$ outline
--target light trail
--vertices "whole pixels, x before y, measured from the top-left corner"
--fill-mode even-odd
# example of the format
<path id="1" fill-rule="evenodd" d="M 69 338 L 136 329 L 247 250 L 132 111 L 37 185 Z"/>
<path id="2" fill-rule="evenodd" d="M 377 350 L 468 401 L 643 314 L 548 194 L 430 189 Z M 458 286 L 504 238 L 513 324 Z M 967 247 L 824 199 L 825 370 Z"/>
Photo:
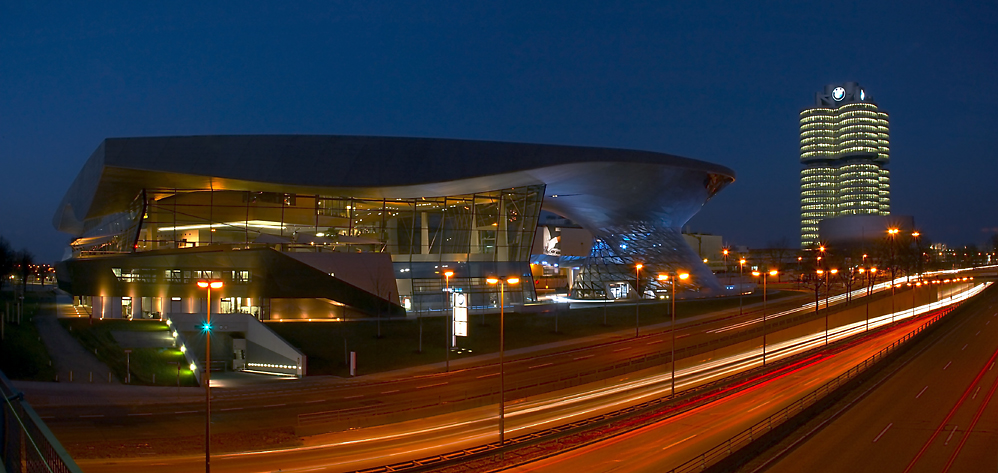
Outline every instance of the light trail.
<path id="1" fill-rule="evenodd" d="M 252 458 L 259 455 L 288 455 L 289 459 L 300 453 L 329 451 L 324 456 L 322 468 L 331 469 L 368 463 L 373 459 L 395 462 L 443 451 L 452 451 L 491 442 L 495 434 L 495 404 L 461 412 L 422 420 L 431 424 L 423 428 L 408 427 L 401 431 L 373 434 L 377 429 L 355 431 L 351 434 L 362 438 L 317 440 L 322 443 L 287 449 L 275 449 L 219 455 L 220 459 Z M 507 432 L 527 433 L 532 429 L 549 428 L 575 420 L 633 405 L 655 398 L 666 397 L 671 391 L 672 375 L 663 373 L 606 386 L 593 386 L 581 392 L 551 393 L 541 398 L 529 399 L 507 406 L 507 419 L 517 421 L 508 426 Z M 761 365 L 762 350 L 758 348 L 677 370 L 675 381 L 678 392 Z M 983 291 L 991 283 L 985 283 L 937 302 L 906 310 L 870 318 L 870 327 L 890 326 L 892 314 L 896 322 L 961 302 Z M 767 361 L 785 358 L 824 344 L 824 329 L 815 333 L 767 346 Z M 866 320 L 829 329 L 829 340 L 839 340 L 865 331 Z M 358 459 L 341 452 L 340 448 L 390 449 L 390 452 Z M 416 443 L 425 441 L 429 435 L 436 439 L 429 447 L 416 447 Z M 462 415 L 464 419 L 454 420 L 456 414 Z M 601 383 L 614 383 L 613 378 Z M 316 468 L 314 462 L 308 469 Z"/>
<path id="2" fill-rule="evenodd" d="M 569 420 L 636 404 L 657 397 L 662 397 L 671 391 L 671 374 L 659 374 L 608 386 L 597 387 L 586 391 L 527 401 L 507 407 L 506 413 L 507 419 L 549 413 L 540 419 L 523 425 L 511 426 L 506 430 L 513 432 L 529 429 L 550 427 Z M 760 348 L 683 369 L 676 370 L 676 390 L 687 389 L 761 365 L 762 352 Z M 890 325 L 892 314 L 895 322 L 936 310 L 961 302 L 979 293 L 992 283 L 983 283 L 945 300 L 919 306 L 914 312 L 910 309 L 870 318 L 870 328 Z M 494 423 L 494 413 L 489 409 L 483 409 L 481 415 L 470 420 L 384 436 L 330 443 L 301 448 L 312 449 L 421 435 L 449 428 L 465 428 L 473 425 Z M 824 331 L 767 346 L 767 360 L 786 358 L 809 350 L 824 345 Z M 865 331 L 866 320 L 829 329 L 829 341 L 843 339 Z M 570 414 L 560 414 L 567 409 Z"/>

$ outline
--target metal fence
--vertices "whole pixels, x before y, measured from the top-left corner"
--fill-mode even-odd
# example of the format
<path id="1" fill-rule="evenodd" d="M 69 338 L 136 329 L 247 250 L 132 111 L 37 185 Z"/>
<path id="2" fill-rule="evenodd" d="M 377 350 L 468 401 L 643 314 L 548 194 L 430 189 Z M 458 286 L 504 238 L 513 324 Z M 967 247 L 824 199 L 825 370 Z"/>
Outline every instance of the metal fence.
<path id="1" fill-rule="evenodd" d="M 817 388 L 793 403 L 725 441 L 670 471 L 670 473 L 683 473 L 705 470 L 758 439 L 818 402 L 899 348 L 906 342 L 922 332 L 955 308 L 949 307 L 938 312 L 914 330 L 832 380 Z"/>
<path id="2" fill-rule="evenodd" d="M 33 409 L 23 399 L 23 394 L 16 390 L 4 374 L 0 371 L 0 393 L 3 397 L 2 415 L 0 415 L 0 460 L 6 473 L 83 473 Z"/>

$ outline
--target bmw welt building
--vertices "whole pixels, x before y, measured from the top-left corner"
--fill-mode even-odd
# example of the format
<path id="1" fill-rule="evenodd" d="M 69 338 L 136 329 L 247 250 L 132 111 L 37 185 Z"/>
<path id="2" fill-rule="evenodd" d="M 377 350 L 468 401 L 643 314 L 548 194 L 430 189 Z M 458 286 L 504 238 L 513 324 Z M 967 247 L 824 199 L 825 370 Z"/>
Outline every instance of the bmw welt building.
<path id="1" fill-rule="evenodd" d="M 89 158 L 63 198 L 54 216 L 54 227 L 72 235 L 71 254 L 56 267 L 60 285 L 101 316 L 147 318 L 166 313 L 205 313 L 206 293 L 195 284 L 206 279 L 223 281 L 223 288 L 212 292 L 211 312 L 251 314 L 262 320 L 337 319 L 431 313 L 447 305 L 444 288 L 462 292 L 472 309 L 498 310 L 499 290 L 485 281 L 489 276 L 518 276 L 522 283 L 507 288 L 506 304 L 527 304 L 537 301 L 528 261 L 540 210 L 544 209 L 576 222 L 595 236 L 591 254 L 573 275 L 572 298 L 649 297 L 662 287 L 656 275 L 677 270 L 690 271 L 693 283 L 705 291 L 720 289 L 715 278 L 683 240 L 679 229 L 716 193 L 735 179 L 732 170 L 705 162 L 653 152 L 567 146 L 437 139 L 347 136 L 251 135 L 123 138 L 105 139 Z M 641 293 L 621 291 L 620 287 L 640 287 Z"/>

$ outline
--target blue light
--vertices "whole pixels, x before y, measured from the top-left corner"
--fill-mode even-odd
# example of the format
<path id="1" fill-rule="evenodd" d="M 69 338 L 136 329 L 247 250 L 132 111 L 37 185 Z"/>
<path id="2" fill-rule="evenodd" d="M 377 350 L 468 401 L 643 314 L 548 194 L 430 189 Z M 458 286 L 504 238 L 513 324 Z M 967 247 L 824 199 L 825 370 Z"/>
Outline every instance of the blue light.
<path id="1" fill-rule="evenodd" d="M 207 323 L 204 323 L 202 327 L 203 331 L 207 332 L 211 331 L 211 324 L 206 322 Z"/>

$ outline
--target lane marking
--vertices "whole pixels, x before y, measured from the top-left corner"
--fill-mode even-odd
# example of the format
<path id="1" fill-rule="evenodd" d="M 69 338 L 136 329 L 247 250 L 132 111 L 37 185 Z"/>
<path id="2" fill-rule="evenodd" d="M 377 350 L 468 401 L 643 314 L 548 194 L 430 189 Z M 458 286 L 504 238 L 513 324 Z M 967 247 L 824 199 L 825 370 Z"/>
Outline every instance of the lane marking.
<path id="1" fill-rule="evenodd" d="M 553 363 L 549 363 L 551 362 L 528 367 L 528 369 L 532 369 L 544 367 L 553 365 Z"/>
<path id="2" fill-rule="evenodd" d="M 873 441 L 873 443 L 876 443 L 893 424 L 894 423 L 889 423 L 880 433 Z"/>
<path id="3" fill-rule="evenodd" d="M 585 356 L 579 357 L 574 358 L 575 361 L 589 358 L 591 358 L 595 355 L 589 355 Z"/>
<path id="4" fill-rule="evenodd" d="M 922 394 L 926 391 L 928 386 L 926 385 L 915 397 L 915 399 L 919 399 Z"/>
<path id="5" fill-rule="evenodd" d="M 981 386 L 978 386 L 978 387 L 975 391 L 972 397 L 972 400 L 976 398 L 976 396 L 979 392 L 981 388 Z"/>
<path id="6" fill-rule="evenodd" d="M 78 417 L 83 418 L 93 418 L 104 417 L 104 415 L 102 414 L 98 414 L 94 415 L 81 415 Z"/>
<path id="7" fill-rule="evenodd" d="M 431 387 L 446 385 L 449 383 L 447 382 L 441 382 L 443 383 L 431 384 L 432 385 L 417 386 L 416 389 L 430 388 Z"/>
<path id="8" fill-rule="evenodd" d="M 664 343 L 664 340 L 657 340 L 659 341 L 655 341 L 646 343 L 646 345 L 652 345 L 657 344 Z"/>
<path id="9" fill-rule="evenodd" d="M 976 334 L 975 332 L 975 336 L 979 335 L 980 331 L 979 330 Z"/>
<path id="10" fill-rule="evenodd" d="M 697 434 L 694 434 L 682 440 L 673 443 L 661 449 L 665 450 L 684 442 L 693 438 L 697 436 Z"/>
<path id="11" fill-rule="evenodd" d="M 399 391 L 397 388 L 396 390 L 392 390 L 379 393 L 382 394 L 388 394 L 400 392 Z"/>
<path id="12" fill-rule="evenodd" d="M 961 351 L 965 350 L 965 349 L 968 345 L 969 344 L 965 344 L 961 350 Z"/>
<path id="13" fill-rule="evenodd" d="M 995 366 L 995 362 L 992 362 L 992 363 L 988 370 L 989 371 Z"/>
<path id="14" fill-rule="evenodd" d="M 623 347 L 625 348 L 621 348 L 613 350 L 613 352 L 616 352 L 628 350 L 632 348 L 633 347 Z"/>
<path id="15" fill-rule="evenodd" d="M 326 402 L 326 400 L 325 399 L 322 399 L 318 400 L 307 401 L 304 403 L 315 403 Z"/>
<path id="16" fill-rule="evenodd" d="M 943 369 L 944 370 L 945 370 L 951 365 L 952 361 L 951 361 L 947 363 Z"/>
<path id="17" fill-rule="evenodd" d="M 189 410 L 191 411 L 176 411 L 173 413 L 178 414 L 192 413 L 196 413 L 199 411 L 193 410 Z"/>
<path id="18" fill-rule="evenodd" d="M 228 411 L 241 410 L 244 408 L 240 407 L 236 407 L 234 408 L 230 408 L 218 409 L 221 411 Z"/>
<path id="19" fill-rule="evenodd" d="M 152 413 L 129 413 L 128 416 L 148 416 L 152 415 Z"/>
<path id="20" fill-rule="evenodd" d="M 275 404 L 262 406 L 263 408 L 278 407 L 285 406 L 286 404 L 284 403 L 280 403 L 282 404 Z"/>
<path id="21" fill-rule="evenodd" d="M 951 439 L 953 435 L 956 431 L 958 427 L 959 426 L 954 425 L 953 430 L 952 428 L 950 435 L 946 438 L 948 439 L 944 442 L 944 446 L 947 446 Z"/>
<path id="22" fill-rule="evenodd" d="M 763 407 L 771 402 L 772 401 L 767 401 L 767 402 L 760 404 L 745 412 L 750 412 L 760 408 Z"/>
<path id="23" fill-rule="evenodd" d="M 477 379 L 487 378 L 490 377 L 499 375 L 498 371 L 497 373 L 494 373 L 486 375 L 478 376 Z"/>
<path id="24" fill-rule="evenodd" d="M 342 398 L 345 399 L 352 399 L 364 397 L 364 395 L 362 394 L 360 395 L 349 396 Z"/>

